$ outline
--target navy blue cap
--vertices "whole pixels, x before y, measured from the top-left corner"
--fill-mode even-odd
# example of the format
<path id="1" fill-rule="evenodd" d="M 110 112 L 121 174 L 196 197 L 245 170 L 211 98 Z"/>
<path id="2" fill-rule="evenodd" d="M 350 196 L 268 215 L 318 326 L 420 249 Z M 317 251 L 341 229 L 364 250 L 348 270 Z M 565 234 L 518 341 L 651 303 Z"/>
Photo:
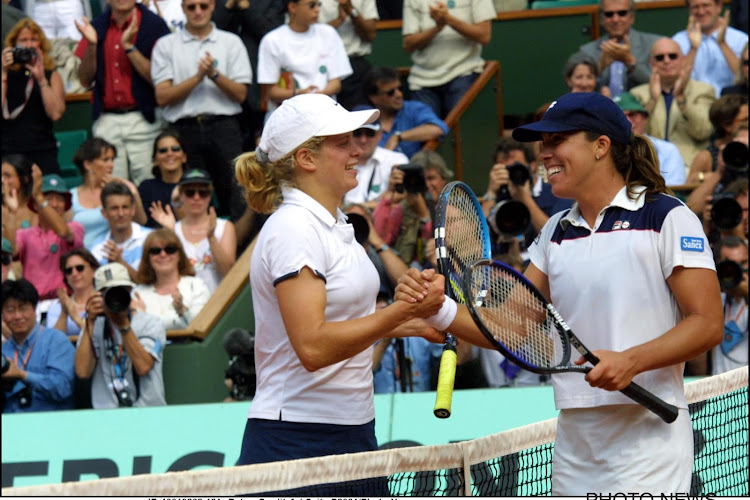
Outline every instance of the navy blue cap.
<path id="1" fill-rule="evenodd" d="M 376 131 L 381 129 L 380 118 L 379 120 L 379 116 L 375 121 L 363 125 L 358 128 L 368 128 Z M 359 104 L 354 107 L 351 111 L 353 112 L 356 111 L 371 110 L 375 109 L 371 105 Z"/>
<path id="2" fill-rule="evenodd" d="M 616 143 L 626 144 L 630 141 L 631 133 L 631 124 L 621 109 L 609 98 L 594 92 L 589 93 L 569 93 L 562 96 L 552 103 L 540 121 L 521 126 L 513 130 L 512 137 L 518 141 L 523 142 L 539 141 L 543 132 L 549 133 L 577 131 L 589 131 L 607 136 Z"/>

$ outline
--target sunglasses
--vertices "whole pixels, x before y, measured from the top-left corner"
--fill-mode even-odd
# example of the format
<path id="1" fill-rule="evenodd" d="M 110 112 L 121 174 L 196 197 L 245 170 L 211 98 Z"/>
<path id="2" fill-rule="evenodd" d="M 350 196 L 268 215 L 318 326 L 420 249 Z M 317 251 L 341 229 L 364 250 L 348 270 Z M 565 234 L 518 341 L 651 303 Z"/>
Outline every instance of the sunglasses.
<path id="1" fill-rule="evenodd" d="M 2 265 L 3 265 L 7 266 L 11 264 L 12 259 L 11 255 L 7 253 L 3 253 L 2 256 Z"/>
<path id="2" fill-rule="evenodd" d="M 79 265 L 64 268 L 64 272 L 66 276 L 70 276 L 73 272 L 74 270 L 78 272 L 78 273 L 82 273 L 85 269 L 85 265 L 81 264 L 77 264 Z"/>
<path id="3" fill-rule="evenodd" d="M 205 11 L 209 9 L 210 5 L 209 3 L 197 3 L 195 4 L 187 5 L 186 7 L 188 11 L 192 12 L 196 10 L 199 6 L 202 11 Z"/>
<path id="4" fill-rule="evenodd" d="M 186 197 L 190 198 L 194 197 L 196 193 L 202 198 L 209 198 L 213 192 L 209 189 L 186 188 L 182 190 Z"/>
<path id="5" fill-rule="evenodd" d="M 176 244 L 169 244 L 164 247 L 159 247 L 155 246 L 150 248 L 148 251 L 149 255 L 155 256 L 160 255 L 163 250 L 167 255 L 173 255 L 178 252 L 179 248 Z"/>
<path id="6" fill-rule="evenodd" d="M 368 128 L 361 128 L 354 131 L 353 132 L 353 136 L 356 137 L 360 137 L 363 135 L 367 136 L 368 138 L 372 138 L 376 135 L 376 131 Z"/>
<path id="7" fill-rule="evenodd" d="M 659 62 L 665 61 L 665 57 L 667 57 L 671 60 L 675 60 L 679 57 L 679 53 L 668 53 L 666 54 L 658 54 L 654 56 L 654 59 Z"/>
<path id="8" fill-rule="evenodd" d="M 168 148 L 166 147 L 161 147 L 157 149 L 158 154 L 162 154 L 166 153 L 171 150 L 173 152 L 178 152 L 182 151 L 182 149 L 179 145 L 175 145 Z"/>
<path id="9" fill-rule="evenodd" d="M 618 10 L 616 11 L 604 11 L 602 12 L 603 16 L 607 18 L 611 18 L 616 14 L 620 17 L 626 17 L 630 12 L 630 10 Z"/>
<path id="10" fill-rule="evenodd" d="M 392 97 L 395 95 L 396 91 L 401 91 L 401 87 L 400 85 L 396 87 L 387 91 L 385 91 L 381 92 L 381 93 L 390 97 Z"/>

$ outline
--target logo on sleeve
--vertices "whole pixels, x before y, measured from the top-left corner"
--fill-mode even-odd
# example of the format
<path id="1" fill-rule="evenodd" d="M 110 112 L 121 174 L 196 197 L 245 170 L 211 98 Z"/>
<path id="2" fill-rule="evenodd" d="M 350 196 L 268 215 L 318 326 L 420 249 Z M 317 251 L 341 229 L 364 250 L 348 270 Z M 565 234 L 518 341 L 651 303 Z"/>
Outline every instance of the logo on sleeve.
<path id="1" fill-rule="evenodd" d="M 685 251 L 704 252 L 704 239 L 699 237 L 694 237 L 683 236 L 681 239 L 681 249 Z"/>

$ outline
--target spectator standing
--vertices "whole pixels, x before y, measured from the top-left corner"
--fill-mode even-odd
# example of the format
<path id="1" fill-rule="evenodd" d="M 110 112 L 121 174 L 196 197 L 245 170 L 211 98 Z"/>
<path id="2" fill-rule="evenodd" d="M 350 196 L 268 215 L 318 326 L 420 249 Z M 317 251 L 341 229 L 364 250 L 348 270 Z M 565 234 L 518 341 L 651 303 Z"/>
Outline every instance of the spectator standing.
<path id="1" fill-rule="evenodd" d="M 94 294 L 93 275 L 99 264 L 89 251 L 82 247 L 71 250 L 60 257 L 60 268 L 64 273 L 66 283 L 71 291 L 69 295 L 67 288 L 62 287 L 57 290 L 59 300 L 53 303 L 48 311 L 46 323 L 70 336 L 77 336 L 85 323 L 85 309 L 88 299 Z"/>
<path id="2" fill-rule="evenodd" d="M 57 289 L 64 286 L 64 277 L 59 265 L 59 256 L 70 250 L 83 245 L 84 229 L 80 223 L 74 221 L 65 223 L 65 212 L 71 207 L 71 196 L 63 179 L 56 175 L 42 176 L 39 168 L 35 166 L 33 170 L 34 186 L 30 203 L 31 208 L 39 213 L 39 222 L 38 226 L 18 230 L 14 238 L 10 239 L 15 245 L 15 255 L 20 261 L 23 267 L 23 276 L 35 286 L 39 294 L 39 313 L 45 313 L 57 298 Z"/>
<path id="3" fill-rule="evenodd" d="M 73 220 L 80 222 L 86 230 L 84 241 L 84 246 L 90 250 L 103 240 L 109 229 L 108 221 L 102 216 L 101 194 L 103 187 L 111 181 L 119 182 L 128 187 L 136 201 L 136 211 L 135 220 L 143 225 L 147 219 L 137 188 L 130 181 L 112 176 L 117 151 L 114 146 L 103 139 L 96 137 L 92 137 L 83 142 L 75 154 L 73 160 L 83 177 L 83 184 L 71 190 L 72 200 Z"/>
<path id="4" fill-rule="evenodd" d="M 309 0 L 291 0 L 286 3 L 289 18 L 289 22 L 271 31 L 261 40 L 258 59 L 258 81 L 264 88 L 268 100 L 267 105 L 270 114 L 284 100 L 299 94 L 312 92 L 324 94 L 336 99 L 336 95 L 341 91 L 341 80 L 352 74 L 352 69 L 343 43 L 338 33 L 332 26 L 318 22 L 321 5 L 321 1 Z"/>
<path id="5" fill-rule="evenodd" d="M 209 171 L 217 190 L 218 214 L 238 219 L 244 213 L 245 205 L 231 169 L 232 161 L 243 151 L 239 117 L 253 76 L 247 51 L 238 35 L 217 28 L 210 19 L 215 7 L 215 0 L 183 0 L 183 9 L 187 17 L 185 29 L 171 34 L 158 41 L 154 49 L 151 73 L 154 81 L 157 103 L 164 108 L 164 117 L 182 136 L 190 167 Z"/>
<path id="6" fill-rule="evenodd" d="M 624 92 L 613 99 L 615 101 L 631 123 L 633 133 L 644 135 L 649 139 L 654 146 L 659 160 L 659 166 L 660 172 L 667 186 L 673 186 L 685 184 L 686 180 L 686 168 L 679 151 L 675 145 L 667 141 L 650 136 L 645 132 L 649 117 L 648 113 L 638 100 L 629 92 Z"/>
<path id="7" fill-rule="evenodd" d="M 36 308 L 39 297 L 33 285 L 25 279 L 9 280 L 2 282 L 2 312 L 3 322 L 10 328 L 11 336 L 2 346 L 2 355 L 9 361 L 9 369 L 2 374 L 4 404 L 2 413 L 13 413 L 72 409 L 74 405 L 73 400 L 73 362 L 74 350 L 68 338 L 60 331 L 42 326 L 36 319 Z"/>
<path id="8" fill-rule="evenodd" d="M 371 210 L 377 205 L 377 201 L 387 190 L 391 171 L 394 166 L 407 164 L 409 160 L 404 154 L 386 149 L 378 145 L 383 133 L 379 120 L 364 125 L 352 133 L 354 142 L 359 146 L 363 153 L 358 157 L 357 170 L 357 187 L 349 191 L 344 198 L 344 203 L 355 203 L 362 204 Z M 371 108 L 366 105 L 355 106 L 353 111 L 359 111 Z"/>
<path id="9" fill-rule="evenodd" d="M 166 404 L 162 371 L 163 352 L 166 341 L 166 333 L 159 318 L 133 308 L 131 302 L 124 311 L 114 311 L 109 308 L 104 298 L 109 293 L 124 290 L 129 294 L 134 286 L 125 267 L 117 263 L 111 263 L 98 268 L 94 276 L 96 294 L 90 298 L 86 306 L 86 323 L 78 339 L 75 354 L 75 374 L 82 379 L 91 379 L 91 396 L 93 408 L 98 408 L 161 406 Z"/>
<path id="10" fill-rule="evenodd" d="M 172 230 L 177 234 L 197 276 L 205 282 L 212 293 L 236 261 L 236 233 L 234 224 L 230 221 L 218 218 L 215 209 L 209 206 L 213 191 L 211 180 L 207 172 L 200 170 L 190 170 L 183 177 L 178 186 L 180 202 L 185 216 L 177 222 L 170 207 L 156 207 L 152 214 L 155 220 L 163 226 Z"/>
<path id="11" fill-rule="evenodd" d="M 186 328 L 199 313 L 210 297 L 210 292 L 203 280 L 194 276 L 194 270 L 185 253 L 181 242 L 172 230 L 162 227 L 149 234 L 144 244 L 143 253 L 138 275 L 140 284 L 136 288 L 137 300 L 134 301 L 134 307 L 160 318 L 166 330 Z"/>
<path id="12" fill-rule="evenodd" d="M 81 33 L 76 29 L 75 22 L 85 16 L 91 18 L 92 13 L 91 2 L 84 0 L 54 0 L 50 1 L 38 0 L 24 0 L 25 9 L 44 31 L 48 39 L 66 39 L 77 42 L 81 39 Z"/>
<path id="13" fill-rule="evenodd" d="M 167 130 L 158 135 L 154 143 L 152 172 L 155 177 L 144 181 L 137 187 L 148 218 L 145 226 L 153 228 L 160 227 L 151 215 L 151 208 L 156 202 L 160 202 L 163 206 L 168 205 L 171 201 L 172 194 L 183 175 L 187 160 L 185 148 L 179 133 L 174 130 Z"/>
<path id="14" fill-rule="evenodd" d="M 61 118 L 65 110 L 65 101 L 63 80 L 55 70 L 55 63 L 50 55 L 51 45 L 41 28 L 33 20 L 26 18 L 18 22 L 9 34 L 2 52 L 2 154 L 22 153 L 39 166 L 44 174 L 58 174 L 60 170 L 57 158 L 58 151 L 57 144 L 53 131 L 53 123 Z M 31 49 L 31 61 L 20 62 L 14 52 L 15 47 Z"/>
<path id="15" fill-rule="evenodd" d="M 422 102 L 414 100 L 405 100 L 401 88 L 402 84 L 398 73 L 395 69 L 388 67 L 375 67 L 368 74 L 365 80 L 365 91 L 371 104 L 380 111 L 380 121 L 383 132 L 379 145 L 387 149 L 401 152 L 409 158 L 422 148 L 422 144 L 428 141 L 440 139 L 450 132 L 447 125 L 440 119 L 431 107 Z"/>
<path id="16" fill-rule="evenodd" d="M 24 11 L 10 5 L 9 1 L 3 0 L 0 3 L 2 10 L 1 16 L 2 26 L 2 37 L 0 40 L 5 41 L 12 28 L 20 21 L 25 18 L 28 17 Z"/>
<path id="17" fill-rule="evenodd" d="M 716 98 L 715 93 L 709 84 L 691 78 L 686 58 L 680 51 L 678 44 L 669 38 L 661 38 L 654 43 L 651 50 L 651 58 L 652 74 L 649 83 L 640 85 L 632 89 L 631 93 L 637 98 L 648 112 L 650 117 L 646 131 L 651 136 L 670 141 L 678 147 L 686 165 L 690 165 L 699 151 L 707 146 L 712 130 L 708 115 L 710 107 Z"/>
<path id="18" fill-rule="evenodd" d="M 151 54 L 156 40 L 170 32 L 164 20 L 134 0 L 117 0 L 91 23 L 86 17 L 75 24 L 84 37 L 75 49 L 75 56 L 82 60 L 77 73 L 83 87 L 92 87 L 92 132 L 94 136 L 103 138 L 119 150 L 121 155 L 115 158 L 114 175 L 124 179 L 129 179 L 137 184 L 149 177 L 150 153 L 154 140 L 162 128 L 162 122 L 157 110 L 151 78 Z"/>
<path id="19" fill-rule="evenodd" d="M 352 70 L 352 74 L 341 81 L 341 90 L 337 96 L 337 101 L 346 108 L 352 110 L 357 106 L 367 102 L 363 89 L 363 84 L 365 76 L 372 66 L 367 57 L 372 51 L 372 42 L 376 35 L 376 22 L 379 18 L 375 0 L 322 0 L 319 21 L 330 25 L 337 30 L 344 45 Z"/>
<path id="20" fill-rule="evenodd" d="M 104 186 L 101 193 L 102 215 L 108 222 L 109 230 L 102 241 L 92 248 L 91 252 L 101 265 L 115 262 L 120 264 L 127 269 L 131 279 L 135 281 L 143 252 L 142 248 L 146 237 L 152 230 L 133 221 L 136 210 L 136 204 L 134 194 L 123 184 L 116 181 L 111 181 Z"/>
<path id="21" fill-rule="evenodd" d="M 446 2 L 429 0 L 405 0 L 404 5 L 403 28 L 403 44 L 406 51 L 411 54 L 412 64 L 408 79 L 408 83 L 412 98 L 428 104 L 440 118 L 444 118 L 453 108 L 484 69 L 484 61 L 481 56 L 482 47 L 490 42 L 492 29 L 491 24 L 497 14 L 492 0 L 450 0 Z"/>
<path id="22" fill-rule="evenodd" d="M 639 31 L 633 28 L 635 20 L 635 0 L 599 0 L 600 25 L 604 33 L 602 37 L 581 46 L 575 56 L 588 58 L 596 62 L 598 67 L 599 85 L 607 88 L 613 97 L 636 86 L 649 82 L 651 71 L 649 64 L 650 49 L 653 43 L 661 37 L 658 35 Z"/>
<path id="23" fill-rule="evenodd" d="M 721 94 L 722 96 L 730 94 L 738 94 L 746 96 L 748 95 L 748 62 L 749 52 L 748 45 L 747 42 L 743 50 L 741 58 L 741 65 L 736 77 L 734 84 L 722 89 Z"/>
<path id="24" fill-rule="evenodd" d="M 686 0 L 689 13 L 687 29 L 676 33 L 673 38 L 679 45 L 682 52 L 687 58 L 687 67 L 692 68 L 691 75 L 693 79 L 711 84 L 714 88 L 717 97 L 721 90 L 733 83 L 734 76 L 740 69 L 740 54 L 748 42 L 748 34 L 729 26 L 729 9 L 721 16 L 723 2 L 719 0 Z"/>

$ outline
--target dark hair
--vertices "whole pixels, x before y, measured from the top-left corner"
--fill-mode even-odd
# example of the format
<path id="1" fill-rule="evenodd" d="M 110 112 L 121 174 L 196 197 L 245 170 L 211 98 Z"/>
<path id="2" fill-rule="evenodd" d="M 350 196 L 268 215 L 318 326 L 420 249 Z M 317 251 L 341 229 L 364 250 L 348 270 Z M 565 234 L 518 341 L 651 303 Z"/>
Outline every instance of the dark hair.
<path id="1" fill-rule="evenodd" d="M 710 106 L 709 113 L 709 119 L 714 128 L 715 137 L 720 139 L 728 136 L 734 131 L 725 129 L 725 126 L 732 125 L 739 112 L 742 105 L 747 105 L 748 101 L 747 96 L 738 94 L 724 95 L 718 99 Z"/>
<path id="2" fill-rule="evenodd" d="M 608 0 L 600 0 L 599 5 L 600 16 L 604 18 L 604 12 L 603 8 L 605 2 L 610 1 Z M 636 11 L 635 10 L 635 0 L 629 0 L 629 10 L 632 12 Z"/>
<path id="3" fill-rule="evenodd" d="M 30 303 L 35 308 L 39 300 L 39 296 L 38 292 L 32 283 L 25 279 L 21 278 L 16 280 L 7 280 L 2 283 L 1 294 L 2 292 L 2 306 L 10 299 L 14 299 L 22 303 Z"/>
<path id="4" fill-rule="evenodd" d="M 106 208 L 106 200 L 109 196 L 118 195 L 128 196 L 133 204 L 135 202 L 135 198 L 133 194 L 127 186 L 123 182 L 117 181 L 110 181 L 103 187 L 101 193 L 100 197 L 101 203 L 103 208 Z"/>
<path id="5" fill-rule="evenodd" d="M 59 263 L 61 271 L 65 272 L 65 269 L 68 259 L 73 256 L 77 256 L 88 263 L 93 270 L 96 270 L 100 265 L 96 258 L 92 255 L 90 251 L 83 247 L 79 247 L 71 250 L 60 256 Z"/>
<path id="6" fill-rule="evenodd" d="M 582 65 L 588 66 L 595 78 L 598 79 L 599 73 L 598 64 L 590 58 L 574 55 L 568 59 L 565 65 L 563 73 L 566 80 L 567 79 L 571 78 L 574 71 L 577 66 Z"/>
<path id="7" fill-rule="evenodd" d="M 30 198 L 33 189 L 32 168 L 33 162 L 25 156 L 21 154 L 9 154 L 2 157 L 2 163 L 7 163 L 13 167 L 19 178 L 22 193 L 26 198 Z"/>
<path id="8" fill-rule="evenodd" d="M 92 161 L 100 157 L 105 150 L 112 150 L 115 156 L 118 154 L 115 146 L 103 139 L 98 137 L 92 137 L 83 142 L 73 157 L 73 162 L 78 168 L 82 175 L 85 176 L 87 172 L 83 162 Z"/>
<path id="9" fill-rule="evenodd" d="M 747 177 L 739 177 L 733 181 L 724 189 L 723 193 L 731 193 L 736 197 L 749 191 L 749 182 Z"/>
<path id="10" fill-rule="evenodd" d="M 748 248 L 748 244 L 745 239 L 734 235 L 729 235 L 720 239 L 715 245 L 714 250 L 718 261 L 722 248 L 736 248 L 741 246 L 747 248 Z"/>
<path id="11" fill-rule="evenodd" d="M 194 276 L 194 269 L 184 250 L 183 246 L 178 236 L 170 228 L 160 228 L 149 233 L 144 242 L 142 256 L 138 270 L 138 282 L 142 284 L 154 284 L 156 281 L 156 275 L 151 264 L 149 257 L 149 251 L 154 245 L 155 240 L 160 240 L 164 246 L 172 244 L 177 246 L 179 256 L 177 266 L 179 276 Z"/>
<path id="12" fill-rule="evenodd" d="M 366 74 L 364 78 L 363 87 L 366 96 L 376 95 L 378 92 L 378 82 L 383 82 L 385 83 L 393 81 L 400 81 L 400 76 L 397 70 L 391 67 L 381 66 L 371 68 Z"/>
<path id="13" fill-rule="evenodd" d="M 530 165 L 536 159 L 533 151 L 529 144 L 530 143 L 522 143 L 510 137 L 500 137 L 495 146 L 491 161 L 494 164 L 497 155 L 501 153 L 507 155 L 509 155 L 512 151 L 519 150 L 523 152 L 526 163 Z"/>
<path id="14" fill-rule="evenodd" d="M 622 144 L 611 140 L 611 154 L 616 170 L 624 179 L 626 184 L 628 197 L 632 199 L 635 195 L 634 188 L 641 185 L 646 187 L 646 195 L 650 196 L 660 193 L 671 194 L 659 169 L 658 157 L 652 144 L 646 137 L 639 134 L 631 134 L 629 144 Z M 587 141 L 594 141 L 604 134 L 584 130 Z"/>
<path id="15" fill-rule="evenodd" d="M 172 138 L 176 140 L 185 153 L 185 147 L 182 139 L 179 133 L 175 129 L 166 129 L 157 136 L 153 143 L 152 159 L 156 158 L 158 150 L 158 145 L 161 140 L 165 138 Z M 152 174 L 157 178 L 161 178 L 161 173 L 158 167 L 155 164 L 152 168 Z M 183 162 L 183 170 L 185 169 L 185 165 Z"/>

